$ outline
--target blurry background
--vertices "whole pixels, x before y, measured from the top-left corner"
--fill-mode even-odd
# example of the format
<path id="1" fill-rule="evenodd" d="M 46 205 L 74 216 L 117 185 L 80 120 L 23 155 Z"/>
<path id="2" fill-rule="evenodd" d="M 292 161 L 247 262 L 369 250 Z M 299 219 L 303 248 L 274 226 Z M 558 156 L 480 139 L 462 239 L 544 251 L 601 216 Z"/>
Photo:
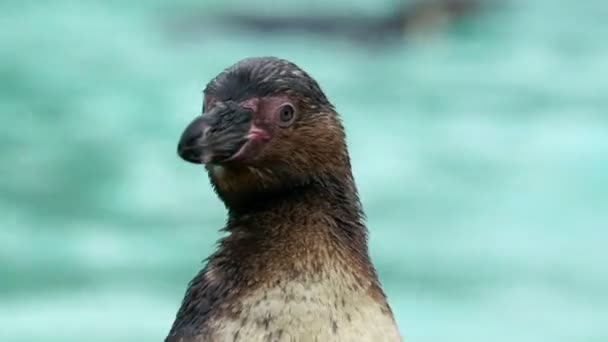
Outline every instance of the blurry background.
<path id="1" fill-rule="evenodd" d="M 201 110 L 202 90 L 207 81 L 233 62 L 251 55 L 277 55 L 294 61 L 316 78 L 344 118 L 356 178 L 368 217 L 371 253 L 401 329 L 408 341 L 608 341 L 608 43 L 608 6 L 604 0 L 569 2 L 514 0 L 483 5 L 407 7 L 407 23 L 388 19 L 403 9 L 396 0 L 234 1 L 65 1 L 43 2 L 4 0 L 0 8 L 0 341 L 162 341 L 170 327 L 186 286 L 219 237 L 225 214 L 202 169 L 178 159 L 175 146 L 184 126 Z"/>

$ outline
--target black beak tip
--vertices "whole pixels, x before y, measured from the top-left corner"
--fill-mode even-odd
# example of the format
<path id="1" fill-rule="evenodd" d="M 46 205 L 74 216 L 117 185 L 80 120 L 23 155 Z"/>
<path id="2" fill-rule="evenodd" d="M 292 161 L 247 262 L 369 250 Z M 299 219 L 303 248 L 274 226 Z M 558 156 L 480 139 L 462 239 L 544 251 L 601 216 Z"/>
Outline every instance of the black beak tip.
<path id="1" fill-rule="evenodd" d="M 186 146 L 179 144 L 177 149 L 177 153 L 179 157 L 188 162 L 196 164 L 202 164 L 203 162 L 201 156 L 201 151 L 197 148 Z"/>
<path id="2" fill-rule="evenodd" d="M 177 148 L 177 154 L 185 161 L 197 164 L 203 163 L 203 150 L 201 144 L 201 140 L 203 140 L 203 133 L 205 129 L 205 121 L 203 116 L 199 116 L 190 123 L 183 132 L 179 140 Z"/>

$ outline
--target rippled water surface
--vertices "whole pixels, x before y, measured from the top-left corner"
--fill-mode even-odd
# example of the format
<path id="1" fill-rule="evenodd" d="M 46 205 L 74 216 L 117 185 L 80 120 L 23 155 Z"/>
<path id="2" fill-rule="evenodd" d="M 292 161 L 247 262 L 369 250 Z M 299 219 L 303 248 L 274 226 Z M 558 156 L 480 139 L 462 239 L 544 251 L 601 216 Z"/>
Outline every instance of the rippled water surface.
<path id="1" fill-rule="evenodd" d="M 346 7 L 377 14 L 390 7 L 391 2 L 354 1 L 295 3 L 228 1 L 195 6 L 196 1 L 152 2 L 95 1 L 86 3 L 63 0 L 51 4 L 5 1 L 0 4 L 0 154 L 0 341 L 161 341 L 167 332 L 187 284 L 219 237 L 225 211 L 211 189 L 201 168 L 179 161 L 174 150 L 183 127 L 199 112 L 203 85 L 226 66 L 248 55 L 276 55 L 291 59 L 315 76 L 344 118 L 356 178 L 368 218 L 371 253 L 404 336 L 410 341 L 606 341 L 608 337 L 608 253 L 608 5 L 602 0 L 581 2 L 521 1 L 428 36 L 387 47 L 359 45 L 340 39 L 285 35 L 260 37 L 209 30 L 185 37 L 170 28 L 171 19 L 189 7 L 201 12 L 201 21 L 234 7 L 308 13 L 337 13 Z"/>

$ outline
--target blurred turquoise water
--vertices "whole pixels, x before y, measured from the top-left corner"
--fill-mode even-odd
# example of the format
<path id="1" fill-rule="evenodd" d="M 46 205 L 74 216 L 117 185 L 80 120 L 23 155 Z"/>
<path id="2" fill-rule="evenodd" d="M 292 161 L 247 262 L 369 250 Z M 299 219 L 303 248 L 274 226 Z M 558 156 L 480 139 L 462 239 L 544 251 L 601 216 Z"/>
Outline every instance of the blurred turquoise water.
<path id="1" fill-rule="evenodd" d="M 49 4 L 8 1 L 0 3 L 0 141 L 0 331 L 0 341 L 160 341 L 168 331 L 186 286 L 214 245 L 224 221 L 224 208 L 214 195 L 201 168 L 180 161 L 174 152 L 181 129 L 200 111 L 202 87 L 223 68 L 248 55 L 277 55 L 294 61 L 315 76 L 344 117 L 354 170 L 368 218 L 371 252 L 402 331 L 409 341 L 608 341 L 608 252 L 608 43 L 608 5 L 600 0 L 583 2 L 515 1 L 506 9 L 454 27 L 451 31 L 383 49 L 356 46 L 346 41 L 301 36 L 272 38 L 204 33 L 195 41 L 176 40 L 167 31 L 168 17 L 194 2 L 80 2 L 63 0 Z M 379 13 L 391 5 L 362 0 L 306 3 L 259 1 L 254 5 L 235 0 L 198 6 L 202 12 L 214 13 L 236 7 L 338 12 L 341 6 Z"/>

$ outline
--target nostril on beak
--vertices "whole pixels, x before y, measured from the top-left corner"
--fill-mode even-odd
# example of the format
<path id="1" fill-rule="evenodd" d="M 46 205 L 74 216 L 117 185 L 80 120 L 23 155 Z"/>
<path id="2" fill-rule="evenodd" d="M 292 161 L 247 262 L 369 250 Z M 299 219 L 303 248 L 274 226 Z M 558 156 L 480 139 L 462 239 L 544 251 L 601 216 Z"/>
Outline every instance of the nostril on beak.
<path id="1" fill-rule="evenodd" d="M 205 127 L 202 133 L 199 138 L 201 138 L 206 139 L 211 130 L 211 128 L 209 127 Z"/>

